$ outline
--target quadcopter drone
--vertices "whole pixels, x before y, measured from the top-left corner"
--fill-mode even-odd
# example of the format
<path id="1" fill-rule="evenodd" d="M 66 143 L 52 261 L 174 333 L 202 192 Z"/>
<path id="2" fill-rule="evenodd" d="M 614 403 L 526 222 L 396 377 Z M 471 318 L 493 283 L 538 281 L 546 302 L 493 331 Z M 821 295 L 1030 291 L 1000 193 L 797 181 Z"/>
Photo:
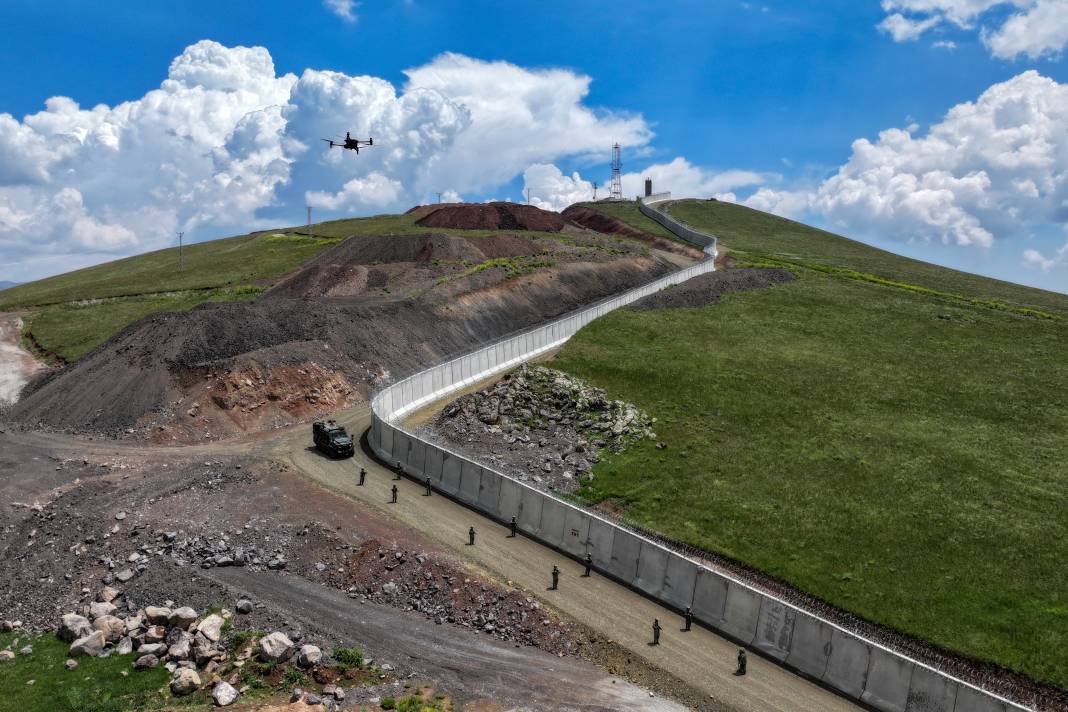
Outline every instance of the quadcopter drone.
<path id="1" fill-rule="evenodd" d="M 350 132 L 346 132 L 345 139 L 336 141 L 329 139 L 320 139 L 329 144 L 329 148 L 338 147 L 345 149 L 354 150 L 358 155 L 360 146 L 373 146 L 373 138 L 369 137 L 369 139 L 365 141 L 359 139 L 355 139 L 350 136 Z"/>

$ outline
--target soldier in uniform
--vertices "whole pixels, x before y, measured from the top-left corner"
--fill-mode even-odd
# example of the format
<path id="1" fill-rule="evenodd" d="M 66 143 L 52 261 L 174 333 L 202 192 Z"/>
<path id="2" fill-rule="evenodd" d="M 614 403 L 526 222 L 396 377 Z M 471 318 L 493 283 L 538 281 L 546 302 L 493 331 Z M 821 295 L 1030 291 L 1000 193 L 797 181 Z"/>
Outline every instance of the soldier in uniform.
<path id="1" fill-rule="evenodd" d="M 469 537 L 469 541 L 468 544 L 472 546 L 475 544 L 475 538 L 476 534 L 475 530 L 473 526 L 471 526 L 468 533 Z"/>
<path id="2" fill-rule="evenodd" d="M 359 474 L 358 486 L 364 486 L 366 475 L 366 470 L 361 466 Z"/>
<path id="3" fill-rule="evenodd" d="M 653 628 L 653 638 L 652 645 L 660 645 L 660 634 L 662 629 L 659 623 L 659 619 L 654 619 Z"/>
<path id="4" fill-rule="evenodd" d="M 747 658 L 744 649 L 739 649 L 737 660 L 737 669 L 735 673 L 736 676 L 742 676 L 746 675 L 747 663 Z"/>
<path id="5" fill-rule="evenodd" d="M 510 532 L 509 537 L 514 539 L 517 535 L 517 520 L 515 516 L 512 516 L 510 522 L 509 526 L 510 528 Z"/>
<path id="6" fill-rule="evenodd" d="M 428 476 L 425 481 L 425 496 L 429 497 L 432 493 L 432 487 L 431 480 Z"/>
<path id="7" fill-rule="evenodd" d="M 591 553 L 587 553 L 585 557 L 585 570 L 583 576 L 588 578 L 591 574 L 591 571 L 593 562 Z"/>
<path id="8" fill-rule="evenodd" d="M 684 617 L 684 626 L 683 631 L 690 631 L 692 623 L 692 611 L 691 607 L 687 606 L 685 610 Z"/>
<path id="9" fill-rule="evenodd" d="M 557 590 L 559 581 L 560 571 L 558 567 L 554 564 L 552 571 L 552 585 L 550 590 Z"/>
<path id="10" fill-rule="evenodd" d="M 391 489 L 392 497 L 391 503 L 397 503 L 398 489 L 396 485 L 394 484 Z"/>

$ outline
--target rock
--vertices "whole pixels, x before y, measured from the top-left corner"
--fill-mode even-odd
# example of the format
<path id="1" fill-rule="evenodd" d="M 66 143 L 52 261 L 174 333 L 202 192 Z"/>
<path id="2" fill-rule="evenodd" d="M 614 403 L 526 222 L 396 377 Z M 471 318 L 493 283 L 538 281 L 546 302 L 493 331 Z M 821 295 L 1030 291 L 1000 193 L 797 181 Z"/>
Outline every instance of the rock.
<path id="1" fill-rule="evenodd" d="M 88 619 L 78 614 L 70 613 L 63 616 L 60 626 L 57 632 L 58 637 L 65 642 L 70 643 L 77 639 L 91 634 L 94 630 Z"/>
<path id="2" fill-rule="evenodd" d="M 193 657 L 198 665 L 203 665 L 212 660 L 222 655 L 222 651 L 216 649 L 212 641 L 211 641 L 200 632 L 198 631 L 194 637 L 193 646 Z"/>
<path id="3" fill-rule="evenodd" d="M 94 657 L 100 657 L 103 653 L 106 640 L 105 635 L 102 631 L 96 630 L 90 634 L 77 639 L 71 644 L 69 652 L 71 657 L 79 655 L 86 655 Z"/>
<path id="4" fill-rule="evenodd" d="M 212 697 L 216 705 L 221 707 L 230 705 L 238 698 L 239 694 L 237 690 L 231 685 L 224 681 L 219 681 L 212 690 Z"/>
<path id="5" fill-rule="evenodd" d="M 307 693 L 304 698 L 305 705 L 310 706 L 315 706 L 320 704 L 321 700 L 319 696 L 313 693 Z"/>
<path id="6" fill-rule="evenodd" d="M 115 599 L 119 597 L 120 593 L 118 590 L 109 586 L 105 586 L 98 594 L 97 599 L 101 602 L 112 603 Z"/>
<path id="7" fill-rule="evenodd" d="M 192 669 L 183 667 L 175 671 L 170 683 L 170 688 L 173 694 L 177 696 L 183 696 L 191 694 L 199 689 L 201 682 L 200 678 L 196 671 Z"/>
<path id="8" fill-rule="evenodd" d="M 235 609 L 239 614 L 250 614 L 254 608 L 252 601 L 248 599 L 241 599 L 236 602 Z"/>
<path id="9" fill-rule="evenodd" d="M 150 623 L 160 625 L 167 625 L 172 612 L 170 608 L 149 606 L 145 608 L 145 615 Z"/>
<path id="10" fill-rule="evenodd" d="M 284 634 L 280 632 L 274 632 L 260 639 L 258 646 L 259 657 L 265 661 L 282 661 L 290 654 L 293 648 L 293 642 Z"/>
<path id="11" fill-rule="evenodd" d="M 298 688 L 293 688 L 290 698 L 290 703 L 296 703 L 302 701 L 304 697 L 304 693 L 302 689 Z"/>
<path id="12" fill-rule="evenodd" d="M 143 655 L 159 655 L 164 653 L 168 647 L 165 643 L 157 642 L 153 643 L 146 643 L 141 645 L 137 650 L 137 652 Z"/>
<path id="13" fill-rule="evenodd" d="M 190 607 L 186 606 L 172 611 L 168 619 L 169 625 L 180 628 L 184 630 L 194 623 L 198 617 L 198 613 Z"/>
<path id="14" fill-rule="evenodd" d="M 298 654 L 297 663 L 300 667 L 308 668 L 313 667 L 321 662 L 322 656 L 321 650 L 316 646 L 308 644 L 301 646 Z"/>
<path id="15" fill-rule="evenodd" d="M 111 615 L 117 610 L 117 607 L 113 604 L 109 602 L 94 602 L 89 605 L 90 611 L 90 618 L 94 620 L 101 617 Z"/>
<path id="16" fill-rule="evenodd" d="M 121 639 L 125 632 L 125 625 L 122 620 L 112 615 L 105 615 L 95 619 L 92 625 L 95 630 L 102 632 L 108 642 L 115 642 Z"/>
<path id="17" fill-rule="evenodd" d="M 198 631 L 204 635 L 211 642 L 218 642 L 222 634 L 222 628 L 225 622 L 223 618 L 216 614 L 211 614 L 204 619 L 198 626 Z"/>
<path id="18" fill-rule="evenodd" d="M 133 649 L 133 640 L 129 637 L 123 637 L 114 648 L 115 654 L 124 655 L 131 653 Z"/>
<path id="19" fill-rule="evenodd" d="M 131 633 L 141 628 L 143 623 L 143 618 L 140 616 L 128 616 L 125 621 L 125 626 L 128 633 Z"/>
<path id="20" fill-rule="evenodd" d="M 27 656 L 33 653 L 33 646 L 28 644 L 19 650 L 19 655 L 23 656 Z"/>
<path id="21" fill-rule="evenodd" d="M 114 518 L 119 521 L 126 519 L 127 515 L 128 514 L 124 511 L 120 511 L 114 515 Z"/>
<path id="22" fill-rule="evenodd" d="M 65 663 L 65 668 L 68 670 L 73 670 L 78 667 L 78 663 L 76 660 L 68 658 Z"/>
<path id="23" fill-rule="evenodd" d="M 150 643 L 157 643 L 163 641 L 167 635 L 167 629 L 161 625 L 154 625 L 147 628 L 143 637 L 145 642 Z"/>
<path id="24" fill-rule="evenodd" d="M 285 568 L 287 564 L 287 560 L 283 558 L 274 558 L 269 561 L 267 565 L 268 569 L 275 570 L 280 570 Z"/>
<path id="25" fill-rule="evenodd" d="M 115 579 L 122 583 L 126 583 L 134 577 L 134 573 L 130 568 L 126 568 L 115 574 Z"/>
<path id="26" fill-rule="evenodd" d="M 15 653 L 10 650 L 0 650 L 0 662 L 9 661 L 15 658 Z"/>
<path id="27" fill-rule="evenodd" d="M 172 660 L 185 660 L 190 656 L 192 647 L 192 640 L 188 638 L 182 638 L 168 647 L 167 652 L 167 657 Z"/>
<path id="28" fill-rule="evenodd" d="M 133 664 L 134 668 L 139 670 L 155 668 L 159 664 L 159 660 L 157 656 L 153 654 L 146 654 L 137 658 Z"/>

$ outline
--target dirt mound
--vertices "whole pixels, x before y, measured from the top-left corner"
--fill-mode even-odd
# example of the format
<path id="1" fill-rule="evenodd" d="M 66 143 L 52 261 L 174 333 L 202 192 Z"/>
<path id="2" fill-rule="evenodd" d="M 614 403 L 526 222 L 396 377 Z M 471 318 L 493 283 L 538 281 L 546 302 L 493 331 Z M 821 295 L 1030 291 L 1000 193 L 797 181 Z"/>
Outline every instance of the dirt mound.
<path id="1" fill-rule="evenodd" d="M 77 362 L 32 382 L 10 414 L 25 424 L 98 434 L 184 440 L 225 437 L 243 432 L 284 426 L 363 398 L 384 381 L 498 337 L 548 320 L 572 309 L 648 281 L 677 268 L 671 258 L 628 252 L 563 251 L 544 266 L 510 278 L 505 267 L 495 266 L 465 277 L 472 269 L 463 263 L 437 266 L 425 259 L 440 247 L 444 254 L 470 255 L 476 260 L 488 254 L 472 245 L 490 246 L 479 237 L 469 241 L 419 235 L 360 242 L 363 238 L 351 238 L 254 302 L 206 304 L 184 313 L 156 313 L 136 322 Z M 337 286 L 352 286 L 351 277 L 360 269 L 392 271 L 393 292 L 347 296 Z M 396 263 L 366 264 L 386 255 L 424 265 L 415 269 Z M 497 252 L 525 251 L 523 242 L 510 239 L 497 243 Z M 458 275 L 439 287 L 439 270 Z M 338 259 L 346 251 L 351 251 L 351 262 Z"/>
<path id="2" fill-rule="evenodd" d="M 629 309 L 640 310 L 650 310 L 699 307 L 714 303 L 721 295 L 738 292 L 765 288 L 797 280 L 795 276 L 786 269 L 778 269 L 735 268 L 700 275 L 680 284 L 648 296 L 630 305 Z"/>
<path id="3" fill-rule="evenodd" d="M 415 223 L 421 226 L 455 229 L 490 230 L 525 230 L 547 232 L 561 232 L 568 223 L 560 214 L 543 210 L 534 206 L 503 202 L 473 204 L 442 204 L 427 212 Z M 426 206 L 420 206 L 408 212 L 420 214 Z"/>
<path id="4" fill-rule="evenodd" d="M 689 256 L 699 260 L 701 255 L 700 250 L 670 239 L 640 230 L 622 221 L 593 209 L 580 205 L 574 205 L 569 207 L 561 214 L 563 218 L 582 227 L 602 233 L 616 235 L 648 243 L 659 249 Z"/>

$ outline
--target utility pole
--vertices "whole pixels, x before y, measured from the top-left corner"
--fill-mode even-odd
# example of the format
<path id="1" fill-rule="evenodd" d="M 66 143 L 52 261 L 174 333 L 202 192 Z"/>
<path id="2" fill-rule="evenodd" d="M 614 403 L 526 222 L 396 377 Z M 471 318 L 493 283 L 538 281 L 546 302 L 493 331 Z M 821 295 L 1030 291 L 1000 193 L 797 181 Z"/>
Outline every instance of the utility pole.
<path id="1" fill-rule="evenodd" d="M 530 187 L 526 188 L 526 202 L 529 206 L 530 203 Z"/>
<path id="2" fill-rule="evenodd" d="M 179 244 L 180 271 L 184 270 L 183 238 L 185 232 L 179 231 L 177 233 Z"/>
<path id="3" fill-rule="evenodd" d="M 311 236 L 312 232 L 311 233 L 312 215 L 312 206 L 306 206 L 307 214 L 307 233 L 309 237 Z"/>
<path id="4" fill-rule="evenodd" d="M 595 180 L 592 184 L 593 188 L 593 201 L 597 201 L 597 194 L 598 184 Z"/>
<path id="5" fill-rule="evenodd" d="M 437 193 L 437 203 L 440 204 L 443 193 L 439 191 Z"/>

